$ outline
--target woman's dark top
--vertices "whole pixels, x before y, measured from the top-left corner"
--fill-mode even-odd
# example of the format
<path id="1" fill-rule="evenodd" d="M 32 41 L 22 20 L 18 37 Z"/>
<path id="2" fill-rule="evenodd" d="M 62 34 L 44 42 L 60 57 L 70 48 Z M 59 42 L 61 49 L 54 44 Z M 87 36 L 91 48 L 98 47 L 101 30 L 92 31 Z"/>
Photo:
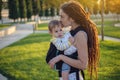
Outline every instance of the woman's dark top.
<path id="1" fill-rule="evenodd" d="M 54 44 L 50 43 L 50 47 L 47 54 L 46 59 L 47 64 L 50 60 L 56 56 L 56 52 L 58 51 L 58 56 L 59 55 L 65 53 L 63 51 L 59 51 L 57 50 Z M 61 77 L 61 73 L 62 63 L 64 62 L 60 61 L 57 63 L 56 64 L 56 69 L 57 69 L 59 73 L 59 77 Z M 75 29 L 70 31 L 71 35 L 74 36 L 75 36 L 76 33 L 80 31 L 85 31 L 79 27 L 78 27 Z M 69 57 L 75 59 L 77 59 L 78 54 L 77 50 L 76 52 L 68 56 Z M 75 72 L 79 73 L 79 71 L 80 70 L 71 66 L 70 74 L 71 73 Z M 78 73 L 78 77 L 79 77 L 79 75 Z M 80 79 L 76 79 L 78 80 Z"/>

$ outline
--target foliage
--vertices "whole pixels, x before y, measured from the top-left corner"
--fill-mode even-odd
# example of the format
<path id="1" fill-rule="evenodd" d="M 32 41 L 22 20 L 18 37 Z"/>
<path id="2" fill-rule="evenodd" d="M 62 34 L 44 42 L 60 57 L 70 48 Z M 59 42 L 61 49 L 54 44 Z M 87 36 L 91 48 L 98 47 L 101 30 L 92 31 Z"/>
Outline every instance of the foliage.
<path id="1" fill-rule="evenodd" d="M 50 9 L 50 16 L 53 16 L 51 17 L 55 16 L 55 9 L 56 8 L 52 7 Z"/>
<path id="2" fill-rule="evenodd" d="M 40 10 L 39 15 L 41 18 L 44 14 L 43 5 L 43 0 L 40 0 Z"/>
<path id="3" fill-rule="evenodd" d="M 0 0 L 0 21 L 2 17 L 1 13 L 2 9 L 2 0 Z"/>
<path id="4" fill-rule="evenodd" d="M 9 12 L 9 17 L 10 19 L 14 19 L 14 20 L 18 18 L 19 16 L 19 9 L 18 4 L 19 6 L 18 0 L 8 0 L 8 4 Z"/>
<path id="5" fill-rule="evenodd" d="M 96 14 L 94 15 L 98 14 L 99 8 L 98 3 L 96 1 L 93 7 L 93 14 Z"/>
<path id="6" fill-rule="evenodd" d="M 110 5 L 109 6 L 108 8 L 110 12 L 111 11 L 113 13 L 120 14 L 120 9 L 119 11 L 120 7 L 119 4 L 120 6 L 120 0 L 106 0 L 106 4 Z"/>
<path id="7" fill-rule="evenodd" d="M 46 10 L 45 8 L 45 17 L 48 17 L 50 15 L 48 7 Z"/>
<path id="8" fill-rule="evenodd" d="M 33 9 L 32 8 L 32 0 L 26 0 L 26 4 L 27 12 L 27 19 L 30 19 L 31 18 Z"/>
<path id="9" fill-rule="evenodd" d="M 27 16 L 26 4 L 25 0 L 19 0 L 19 8 L 20 16 L 21 20 L 22 18 L 26 18 Z"/>
<path id="10" fill-rule="evenodd" d="M 32 0 L 33 10 L 33 15 L 38 15 L 40 11 L 40 0 Z"/>

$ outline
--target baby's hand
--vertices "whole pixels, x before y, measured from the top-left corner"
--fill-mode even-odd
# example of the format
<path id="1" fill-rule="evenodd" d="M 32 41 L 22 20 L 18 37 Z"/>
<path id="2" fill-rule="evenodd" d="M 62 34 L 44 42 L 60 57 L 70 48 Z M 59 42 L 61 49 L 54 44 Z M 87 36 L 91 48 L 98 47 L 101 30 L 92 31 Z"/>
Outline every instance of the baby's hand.
<path id="1" fill-rule="evenodd" d="M 74 42 L 74 38 L 73 37 L 69 37 L 69 41 L 72 45 Z"/>

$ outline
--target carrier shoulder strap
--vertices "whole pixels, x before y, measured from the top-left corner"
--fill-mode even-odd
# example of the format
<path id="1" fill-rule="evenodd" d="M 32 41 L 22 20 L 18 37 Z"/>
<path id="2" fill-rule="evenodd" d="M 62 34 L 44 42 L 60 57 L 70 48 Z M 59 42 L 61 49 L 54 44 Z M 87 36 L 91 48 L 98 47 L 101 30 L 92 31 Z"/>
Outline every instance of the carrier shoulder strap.
<path id="1" fill-rule="evenodd" d="M 70 31 L 70 34 L 73 36 L 75 36 L 77 32 L 82 31 L 86 32 L 83 27 L 78 27 L 75 29 Z"/>
<path id="2" fill-rule="evenodd" d="M 85 31 L 86 32 L 82 27 L 78 27 L 75 29 L 70 31 L 71 35 L 74 36 L 78 33 L 77 32 L 81 31 Z M 83 70 L 81 70 L 81 74 L 84 80 L 85 80 L 85 74 Z"/>

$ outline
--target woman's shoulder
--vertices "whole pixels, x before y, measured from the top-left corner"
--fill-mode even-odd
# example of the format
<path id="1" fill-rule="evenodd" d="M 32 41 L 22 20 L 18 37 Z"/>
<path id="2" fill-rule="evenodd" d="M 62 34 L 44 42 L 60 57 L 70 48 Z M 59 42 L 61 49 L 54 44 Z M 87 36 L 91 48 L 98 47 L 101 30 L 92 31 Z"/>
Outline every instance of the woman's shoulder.
<path id="1" fill-rule="evenodd" d="M 80 37 L 78 38 L 86 37 L 84 38 L 88 39 L 87 33 L 84 31 L 81 30 L 77 32 L 75 36 L 76 38 Z"/>

